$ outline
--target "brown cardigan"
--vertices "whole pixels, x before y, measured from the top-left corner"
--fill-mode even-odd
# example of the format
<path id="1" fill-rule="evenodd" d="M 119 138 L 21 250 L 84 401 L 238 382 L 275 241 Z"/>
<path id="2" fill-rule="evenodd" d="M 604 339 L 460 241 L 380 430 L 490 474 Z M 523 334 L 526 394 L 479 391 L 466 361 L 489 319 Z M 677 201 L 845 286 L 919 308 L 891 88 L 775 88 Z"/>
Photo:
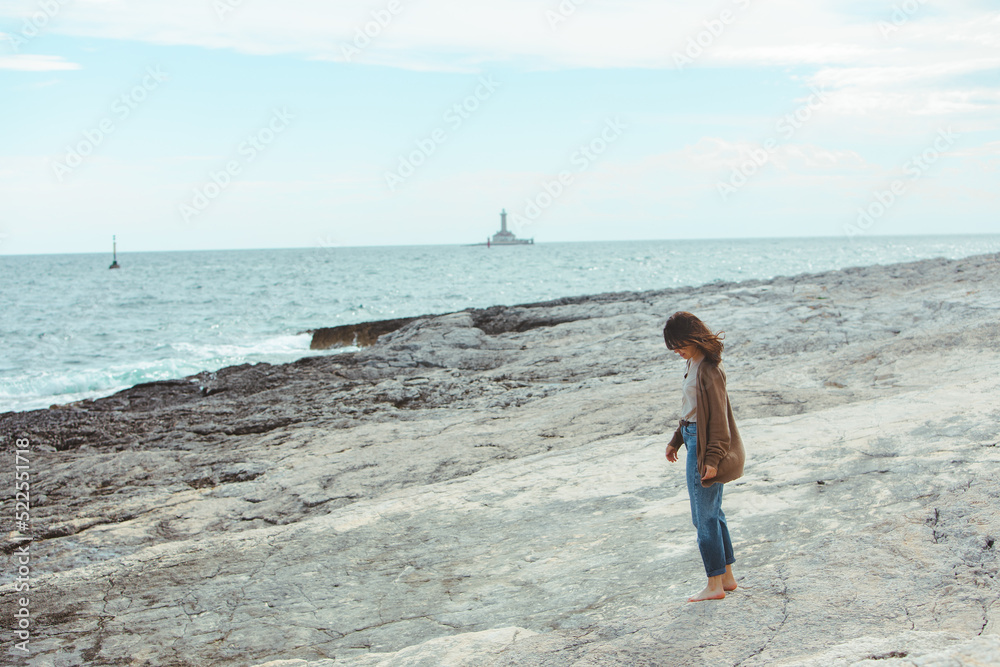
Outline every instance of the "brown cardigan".
<path id="1" fill-rule="evenodd" d="M 697 404 L 696 409 L 698 470 L 703 476 L 706 465 L 717 468 L 717 475 L 701 485 L 707 487 L 714 483 L 725 483 L 742 477 L 745 459 L 744 447 L 737 428 L 726 389 L 726 372 L 717 365 L 703 360 L 699 366 L 696 381 Z M 668 446 L 679 450 L 683 442 L 681 427 L 677 428 Z"/>

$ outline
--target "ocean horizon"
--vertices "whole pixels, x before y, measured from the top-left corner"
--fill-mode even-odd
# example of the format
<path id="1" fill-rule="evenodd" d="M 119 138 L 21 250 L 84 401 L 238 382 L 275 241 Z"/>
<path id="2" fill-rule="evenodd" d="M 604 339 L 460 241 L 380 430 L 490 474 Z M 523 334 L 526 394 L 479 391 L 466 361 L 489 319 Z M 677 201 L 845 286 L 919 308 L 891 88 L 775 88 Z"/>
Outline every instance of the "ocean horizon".
<path id="1" fill-rule="evenodd" d="M 342 353 L 346 350 L 310 351 L 311 330 L 368 321 L 534 302 L 568 296 L 692 286 L 721 281 L 740 281 L 940 257 L 953 259 L 1000 250 L 1000 235 L 963 236 L 755 238 L 543 243 L 527 246 L 488 248 L 472 245 L 323 247 L 271 249 L 120 252 L 121 269 L 110 271 L 111 253 L 0 255 L 0 288 L 4 305 L 0 360 L 0 412 L 28 410 L 108 395 L 140 383 L 181 377 L 243 363 L 286 363 L 307 356 Z"/>

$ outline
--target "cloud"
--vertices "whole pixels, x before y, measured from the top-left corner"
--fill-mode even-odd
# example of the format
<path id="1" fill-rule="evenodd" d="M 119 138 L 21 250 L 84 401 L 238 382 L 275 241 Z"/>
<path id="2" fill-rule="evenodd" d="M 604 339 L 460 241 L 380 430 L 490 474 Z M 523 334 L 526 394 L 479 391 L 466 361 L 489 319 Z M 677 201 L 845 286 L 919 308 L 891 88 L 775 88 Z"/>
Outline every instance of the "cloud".
<path id="1" fill-rule="evenodd" d="M 831 0 L 812 2 L 736 0 L 710 8 L 663 0 L 506 0 L 502 3 L 471 3 L 464 0 L 382 0 L 364 3 L 331 3 L 325 0 L 300 0 L 294 3 L 268 3 L 255 0 L 175 0 L 169 4 L 145 0 L 78 0 L 66 6 L 48 29 L 61 34 L 231 49 L 247 53 L 297 53 L 310 57 L 344 61 L 344 46 L 365 43 L 359 61 L 423 68 L 516 61 L 534 67 L 674 67 L 673 53 L 694 41 L 703 51 L 698 64 L 758 65 L 853 64 L 913 56 L 914 51 L 944 46 L 961 51 L 996 49 L 996 13 L 973 13 L 971 0 L 955 0 L 930 18 L 921 14 L 908 19 L 889 40 L 878 33 L 876 19 L 859 20 L 851 5 Z M 0 10 L 14 19 L 26 18 L 34 8 L 27 4 L 21 12 Z"/>
<path id="2" fill-rule="evenodd" d="M 1000 90 L 994 75 L 1000 67 L 1000 12 L 974 0 L 928 0 L 879 8 L 841 0 L 768 0 L 732 0 L 708 7 L 672 0 L 506 0 L 502 3 L 471 3 L 466 0 L 374 0 L 364 3 L 331 3 L 326 0 L 304 0 L 281 4 L 250 0 L 175 0 L 167 4 L 150 0 L 76 0 L 65 5 L 44 29 L 57 34 L 231 50 L 249 54 L 292 54 L 311 60 L 357 63 L 424 71 L 473 71 L 507 65 L 524 69 L 640 68 L 671 70 L 697 68 L 806 67 L 807 82 L 831 91 L 830 113 L 842 115 L 920 116 L 950 114 L 998 117 Z M 79 67 L 55 57 L 24 56 L 0 60 L 2 68 L 38 71 Z M 37 9 L 32 2 L 20 2 L 20 9 L 0 8 L 0 17 L 26 21 Z"/>
<path id="3" fill-rule="evenodd" d="M 18 54 L 11 56 L 0 56 L 0 70 L 9 70 L 35 72 L 41 72 L 82 69 L 79 64 L 66 61 L 62 56 Z"/>
<path id="4" fill-rule="evenodd" d="M 1000 171 L 1000 141 L 994 141 L 982 145 L 966 148 L 962 148 L 954 151 L 953 156 L 960 158 L 964 158 L 984 172 L 991 172 Z"/>
<path id="5" fill-rule="evenodd" d="M 718 177 L 727 176 L 732 169 L 738 169 L 746 163 L 755 159 L 783 170 L 800 172 L 817 171 L 829 174 L 836 172 L 851 174 L 870 173 L 874 168 L 855 150 L 835 150 L 808 143 L 793 143 L 777 144 L 768 150 L 760 143 L 745 141 L 731 141 L 718 137 L 703 137 L 696 142 L 675 150 L 645 157 L 632 165 L 629 177 L 635 179 L 645 172 L 670 173 L 674 179 L 679 175 Z"/>

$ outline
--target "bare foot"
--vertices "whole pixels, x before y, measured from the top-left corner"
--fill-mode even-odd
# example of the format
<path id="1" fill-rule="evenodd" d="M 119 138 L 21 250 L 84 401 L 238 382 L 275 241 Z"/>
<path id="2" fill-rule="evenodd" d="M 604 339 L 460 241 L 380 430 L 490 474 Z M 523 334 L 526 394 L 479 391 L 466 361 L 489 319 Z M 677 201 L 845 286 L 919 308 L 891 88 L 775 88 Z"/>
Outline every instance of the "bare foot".
<path id="1" fill-rule="evenodd" d="M 715 589 L 707 585 L 706 588 L 696 595 L 689 598 L 688 602 L 694 602 L 710 600 L 720 600 L 725 598 L 725 591 L 721 589 Z"/>
<path id="2" fill-rule="evenodd" d="M 722 575 L 722 586 L 724 591 L 728 592 L 736 590 L 738 586 L 732 570 L 731 565 L 727 565 L 725 574 Z"/>

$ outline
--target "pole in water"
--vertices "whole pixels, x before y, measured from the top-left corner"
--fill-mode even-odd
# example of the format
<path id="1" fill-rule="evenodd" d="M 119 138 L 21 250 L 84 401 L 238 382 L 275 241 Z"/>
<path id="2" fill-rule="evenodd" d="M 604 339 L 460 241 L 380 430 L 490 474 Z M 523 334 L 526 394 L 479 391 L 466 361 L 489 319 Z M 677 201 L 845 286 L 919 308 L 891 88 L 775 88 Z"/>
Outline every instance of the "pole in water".
<path id="1" fill-rule="evenodd" d="M 113 261 L 109 268 L 110 269 L 117 269 L 121 268 L 117 261 L 116 246 L 116 237 L 117 236 L 113 235 Z"/>

